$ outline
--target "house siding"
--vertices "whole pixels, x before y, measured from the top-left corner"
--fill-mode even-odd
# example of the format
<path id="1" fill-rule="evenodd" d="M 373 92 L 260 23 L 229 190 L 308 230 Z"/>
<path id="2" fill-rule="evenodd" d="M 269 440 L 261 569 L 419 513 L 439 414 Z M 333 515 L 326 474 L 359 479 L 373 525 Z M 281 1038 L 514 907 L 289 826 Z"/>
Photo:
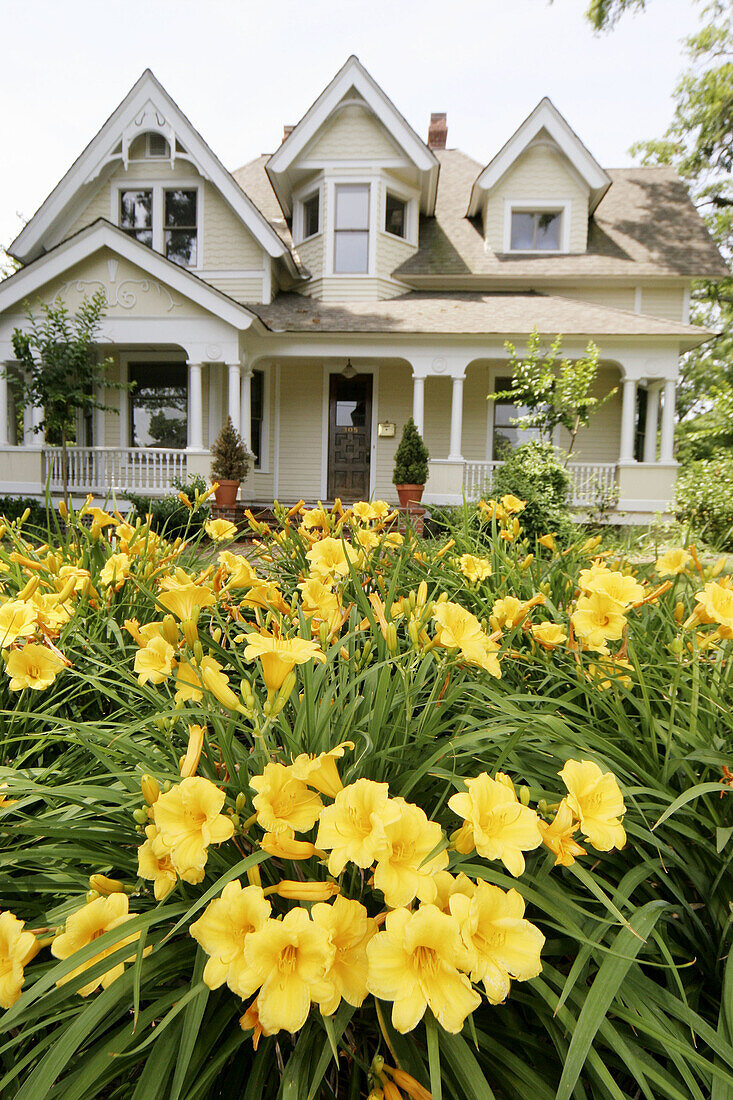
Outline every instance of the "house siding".
<path id="1" fill-rule="evenodd" d="M 548 294 L 591 303 L 603 306 L 633 311 L 635 307 L 635 288 L 631 286 L 590 286 L 586 287 L 557 285 L 553 286 L 542 287 L 542 292 Z"/>
<path id="2" fill-rule="evenodd" d="M 313 161 L 321 159 L 350 161 L 370 158 L 394 157 L 401 154 L 381 124 L 366 110 L 357 105 L 342 108 L 335 118 L 316 136 L 311 144 L 304 150 L 303 157 Z"/>
<path id="3" fill-rule="evenodd" d="M 577 177 L 567 161 L 562 156 L 543 146 L 530 146 L 496 185 L 488 196 L 484 206 L 484 236 L 489 246 L 496 252 L 504 252 L 505 200 L 571 200 L 569 246 L 571 252 L 585 252 L 587 244 L 588 216 L 588 190 Z"/>
<path id="4" fill-rule="evenodd" d="M 412 413 L 412 369 L 407 363 L 392 360 L 380 363 L 378 382 L 378 408 L 377 413 L 379 421 L 392 421 L 396 424 L 395 436 L 391 438 L 377 438 L 376 444 L 375 473 L 375 497 L 392 501 L 396 500 L 396 492 L 392 479 L 395 455 L 401 437 L 403 426 Z"/>
<path id="5" fill-rule="evenodd" d="M 286 362 L 280 366 L 279 468 L 278 495 L 284 502 L 301 498 L 315 500 L 321 496 L 321 458 L 324 374 L 321 362 L 299 362 L 295 364 Z"/>
<path id="6" fill-rule="evenodd" d="M 643 287 L 641 298 L 641 311 L 646 314 L 674 321 L 684 321 L 684 289 L 680 287 Z"/>

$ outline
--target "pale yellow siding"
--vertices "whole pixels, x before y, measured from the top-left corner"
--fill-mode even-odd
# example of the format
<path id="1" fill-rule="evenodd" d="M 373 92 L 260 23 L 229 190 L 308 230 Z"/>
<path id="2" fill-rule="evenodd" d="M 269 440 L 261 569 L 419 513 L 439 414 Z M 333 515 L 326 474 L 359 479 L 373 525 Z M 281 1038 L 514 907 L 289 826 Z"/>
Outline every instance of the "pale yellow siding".
<path id="1" fill-rule="evenodd" d="M 263 279 L 256 277 L 217 277 L 212 275 L 207 277 L 206 282 L 240 303 L 257 303 L 262 301 L 263 291 Z"/>
<path id="2" fill-rule="evenodd" d="M 657 317 L 680 322 L 684 320 L 683 314 L 684 304 L 684 289 L 680 287 L 643 287 L 641 298 L 641 312 Z"/>
<path id="3" fill-rule="evenodd" d="M 490 367 L 485 361 L 468 365 L 464 385 L 463 410 L 462 455 L 468 461 L 482 461 L 492 456 L 487 456 L 487 427 L 489 414 L 493 415 L 493 406 L 487 399 L 487 395 L 490 391 Z M 445 415 L 450 415 L 447 409 Z"/>
<path id="4" fill-rule="evenodd" d="M 314 236 L 297 245 L 297 251 L 303 263 L 308 269 L 314 280 L 322 276 L 324 268 L 324 233 L 322 232 Z"/>
<path id="5" fill-rule="evenodd" d="M 544 145 L 529 147 L 495 186 L 487 198 L 484 209 L 484 233 L 488 244 L 496 252 L 504 251 L 505 200 L 571 201 L 569 246 L 571 252 L 585 252 L 587 243 L 588 213 L 588 190 L 563 156 Z"/>
<path id="6" fill-rule="evenodd" d="M 377 416 L 380 421 L 390 421 L 396 424 L 395 438 L 377 438 L 376 452 L 375 497 L 392 501 L 396 500 L 396 491 L 392 482 L 395 452 L 399 444 L 404 424 L 412 414 L 412 371 L 409 365 L 400 361 L 389 361 L 380 363 L 378 379 L 378 401 Z"/>
<path id="7" fill-rule="evenodd" d="M 321 131 L 304 151 L 303 158 L 310 160 L 332 159 L 349 160 L 362 160 L 372 157 L 393 157 L 399 152 L 384 128 L 369 111 L 356 105 L 343 108 Z"/>
<path id="8" fill-rule="evenodd" d="M 110 190 L 109 184 L 103 184 L 91 198 L 70 228 L 63 234 L 67 238 L 100 218 L 112 221 Z"/>
<path id="9" fill-rule="evenodd" d="M 452 382 L 449 376 L 433 376 L 426 379 L 424 391 L 424 439 L 432 458 L 446 458 L 449 452 Z"/>
<path id="10" fill-rule="evenodd" d="M 574 300 L 583 301 L 603 306 L 631 311 L 635 310 L 635 290 L 633 286 L 607 286 L 603 287 L 595 286 L 558 286 L 542 286 L 542 292 L 551 295 L 556 295 Z"/>
<path id="11" fill-rule="evenodd" d="M 104 415 L 104 439 L 95 441 L 96 445 L 112 447 L 120 446 L 120 418 L 119 414 L 121 391 L 114 389 L 105 389 L 104 402 L 108 407 Z M 112 351 L 109 356 L 114 360 L 108 375 L 109 381 L 116 382 L 121 380 L 119 360 L 119 355 L 116 351 Z"/>
<path id="12" fill-rule="evenodd" d="M 286 362 L 281 365 L 280 400 L 279 484 L 278 495 L 284 502 L 301 498 L 314 500 L 321 496 L 321 462 L 324 374 L 321 363 L 301 362 L 294 364 Z"/>
<path id="13" fill-rule="evenodd" d="M 328 303 L 355 301 L 374 301 L 395 297 L 406 292 L 409 288 L 392 280 L 382 279 L 371 276 L 330 276 L 320 279 L 313 279 L 303 286 L 302 293 L 322 300 Z"/>
<path id="14" fill-rule="evenodd" d="M 207 182 L 204 188 L 203 242 L 203 267 L 207 269 L 248 269 L 261 268 L 263 264 L 263 250 L 213 185 Z"/>
<path id="15" fill-rule="evenodd" d="M 416 252 L 416 246 L 407 241 L 380 231 L 377 236 L 376 249 L 376 267 L 378 276 L 389 281 L 395 281 L 392 277 L 392 271 Z M 379 223 L 383 225 L 383 214 Z"/>

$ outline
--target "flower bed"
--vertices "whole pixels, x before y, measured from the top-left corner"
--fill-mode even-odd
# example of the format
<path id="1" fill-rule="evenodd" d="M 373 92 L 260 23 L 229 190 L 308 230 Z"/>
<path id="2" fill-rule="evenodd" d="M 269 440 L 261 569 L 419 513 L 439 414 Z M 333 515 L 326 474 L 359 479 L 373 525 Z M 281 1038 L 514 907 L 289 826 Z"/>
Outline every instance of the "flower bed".
<path id="1" fill-rule="evenodd" d="M 394 515 L 383 502 L 280 511 L 276 530 L 251 517 L 253 552 L 248 558 L 225 549 L 238 527 L 219 517 L 192 539 L 173 539 L 88 505 L 43 543 L 9 523 L 0 542 L 0 730 L 0 816 L 3 874 L 0 890 L 0 1092 L 2 1096 L 352 1098 L 644 1096 L 705 1097 L 733 1086 L 733 1054 L 723 1005 L 733 992 L 729 951 L 731 902 L 730 640 L 733 636 L 733 588 L 720 566 L 705 570 L 692 548 L 671 551 L 644 573 L 609 558 L 597 538 L 559 547 L 550 532 L 530 547 L 522 532 L 522 500 L 509 496 L 468 513 L 442 547 L 394 529 Z M 189 502 L 194 520 L 205 497 Z"/>

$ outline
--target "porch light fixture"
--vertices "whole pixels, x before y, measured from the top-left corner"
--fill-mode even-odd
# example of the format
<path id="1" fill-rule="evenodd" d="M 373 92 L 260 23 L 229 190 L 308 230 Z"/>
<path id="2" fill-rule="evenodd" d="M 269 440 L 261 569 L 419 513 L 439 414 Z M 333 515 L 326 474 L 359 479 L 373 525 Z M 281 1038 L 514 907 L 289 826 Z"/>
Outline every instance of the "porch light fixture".
<path id="1" fill-rule="evenodd" d="M 354 378 L 358 373 L 353 366 L 350 358 L 348 358 L 346 364 L 341 373 L 345 378 L 349 380 Z"/>

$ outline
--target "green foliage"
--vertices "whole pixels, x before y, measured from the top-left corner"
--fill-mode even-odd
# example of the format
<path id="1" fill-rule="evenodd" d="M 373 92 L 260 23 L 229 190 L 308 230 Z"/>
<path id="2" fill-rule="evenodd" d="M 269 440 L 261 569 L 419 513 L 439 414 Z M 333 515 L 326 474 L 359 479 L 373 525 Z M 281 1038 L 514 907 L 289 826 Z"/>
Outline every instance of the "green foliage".
<path id="1" fill-rule="evenodd" d="M 596 31 L 610 30 L 626 11 L 643 11 L 646 7 L 647 0 L 590 0 L 586 13 L 586 17 Z"/>
<path id="2" fill-rule="evenodd" d="M 403 484 L 424 485 L 427 481 L 429 469 L 428 465 L 429 457 L 429 452 L 411 416 L 404 425 L 401 439 L 395 455 L 395 463 L 392 480 L 394 484 Z"/>
<path id="3" fill-rule="evenodd" d="M 204 494 L 208 488 L 205 477 L 198 475 L 189 475 L 188 480 L 174 479 L 173 488 L 177 491 L 162 497 L 149 497 L 141 494 L 127 493 L 126 498 L 133 506 L 134 516 L 144 520 L 147 516 L 151 516 L 151 529 L 170 538 L 193 536 L 201 530 L 210 517 L 212 509 L 206 504 L 195 504 L 196 492 Z M 190 508 L 180 499 L 179 492 L 184 492 L 195 507 Z"/>
<path id="4" fill-rule="evenodd" d="M 141 581 L 99 601 L 82 599 L 57 643 L 72 665 L 45 691 L 10 693 L 0 673 L 0 780 L 11 803 L 2 811 L 0 905 L 24 917 L 28 928 L 56 927 L 84 904 L 90 872 L 119 876 L 130 890 L 131 933 L 142 930 L 142 943 L 118 947 L 119 929 L 85 948 L 85 956 L 58 961 L 45 948 L 27 968 L 22 998 L 0 1018 L 0 1093 L 9 1099 L 203 1100 L 241 1096 L 245 1100 L 354 1100 L 367 1096 L 367 1067 L 379 1051 L 427 1085 L 440 1079 L 444 1100 L 650 1097 L 661 1100 L 704 1100 L 725 1096 L 733 1084 L 733 1055 L 726 1015 L 733 991 L 731 944 L 733 797 L 720 783 L 733 731 L 729 643 L 703 655 L 687 649 L 673 612 L 678 599 L 690 610 L 700 578 L 681 576 L 661 599 L 630 612 L 627 641 L 630 679 L 600 690 L 590 671 L 595 655 L 538 648 L 521 626 L 505 633 L 501 681 L 467 666 L 445 649 L 420 650 L 401 622 L 392 650 L 378 627 L 361 572 L 343 579 L 344 606 L 352 606 L 342 634 L 326 647 L 326 663 L 298 669 L 296 686 L 279 714 L 264 717 L 265 687 L 233 636 L 243 627 L 228 618 L 223 601 L 201 615 L 200 635 L 235 685 L 249 681 L 259 730 L 266 727 L 269 748 L 280 759 L 326 750 L 348 737 L 357 747 L 339 762 L 346 783 L 360 776 L 389 782 L 391 793 L 416 801 L 449 832 L 457 823 L 445 800 L 468 776 L 501 770 L 529 789 L 531 803 L 558 798 L 558 772 L 567 758 L 593 759 L 616 774 L 626 797 L 628 842 L 622 851 L 590 854 L 570 868 L 553 867 L 554 856 L 542 847 L 528 853 L 526 874 L 513 879 L 499 863 L 451 852 L 451 867 L 519 892 L 546 937 L 541 975 L 513 985 L 505 1006 L 481 1005 L 460 1036 L 446 1035 L 429 1019 L 406 1036 L 393 1032 L 387 1005 L 378 1020 L 371 997 L 360 1010 L 343 1005 L 332 1019 L 314 1010 L 299 1035 L 261 1036 L 257 1052 L 238 1022 L 244 1006 L 226 987 L 210 991 L 200 979 L 205 958 L 188 933 L 190 924 L 233 877 L 243 880 L 258 860 L 264 886 L 279 881 L 289 867 L 253 847 L 254 830 L 237 832 L 237 843 L 211 848 L 203 884 L 181 884 L 160 904 L 138 874 L 140 775 L 152 772 L 161 783 L 177 781 L 191 720 L 207 728 L 200 772 L 228 790 L 227 813 L 241 793 L 241 819 L 252 812 L 250 778 L 268 757 L 253 734 L 254 718 L 226 711 L 210 695 L 177 709 L 171 683 L 140 685 L 132 667 L 137 647 L 123 625 L 126 618 L 148 623 L 162 614 Z M 487 549 L 493 573 L 478 585 L 467 585 L 457 563 L 461 553 L 487 554 L 482 533 L 471 521 L 454 528 L 453 558 L 407 540 L 384 565 L 383 595 L 405 596 L 424 581 L 431 599 L 443 592 L 482 619 L 507 592 L 527 601 L 540 590 L 547 595 L 535 618 L 566 622 L 578 573 L 591 562 L 580 544 L 522 567 L 526 549 L 494 540 Z M 108 989 L 80 998 L 75 967 L 108 947 L 130 962 Z M 273 567 L 287 602 L 295 594 L 310 543 L 291 525 Z M 83 527 L 70 529 L 64 553 L 96 577 L 114 546 Z M 20 542 L 0 545 L 10 592 L 25 582 L 8 552 L 33 552 Z M 202 545 L 176 564 L 193 571 L 207 563 Z M 358 873 L 343 888 L 359 890 Z M 94 963 L 98 975 L 112 963 Z"/>
<path id="5" fill-rule="evenodd" d="M 515 346 L 507 341 L 505 345 L 510 354 L 509 366 L 512 374 L 511 389 L 488 394 L 490 400 L 507 400 L 518 406 L 527 408 L 527 414 L 513 418 L 512 423 L 523 428 L 538 429 L 541 441 L 550 442 L 555 428 L 562 426 L 570 433 L 568 455 L 572 452 L 578 430 L 587 425 L 591 417 L 615 391 L 599 398 L 592 394 L 598 373 L 599 348 L 590 340 L 583 356 L 577 360 L 561 359 L 562 336 L 557 334 L 548 351 L 543 350 L 539 332 L 535 327 L 528 339 L 526 354 L 518 356 Z"/>
<path id="6" fill-rule="evenodd" d="M 250 458 L 242 437 L 234 428 L 231 418 L 228 415 L 226 421 L 215 441 L 211 451 L 213 458 L 211 472 L 214 479 L 241 481 L 247 476 Z"/>
<path id="7" fill-rule="evenodd" d="M 532 441 L 517 448 L 495 472 L 490 494 L 497 499 L 506 494 L 511 494 L 526 502 L 526 507 L 519 518 L 525 534 L 532 539 L 551 532 L 562 540 L 572 537 L 575 529 L 569 512 L 568 499 L 570 483 L 569 477 L 558 456 L 558 451 L 551 444 Z"/>
<path id="8" fill-rule="evenodd" d="M 42 502 L 35 498 L 29 497 L 8 496 L 0 498 L 0 521 L 16 521 L 28 510 L 29 514 L 23 525 L 27 528 L 33 528 L 44 531 L 48 525 L 49 515 L 53 516 L 57 514 L 50 504 Z"/>
<path id="9" fill-rule="evenodd" d="M 688 524 L 711 544 L 726 550 L 733 550 L 733 455 L 722 453 L 713 458 L 694 461 L 681 469 L 676 486 L 676 511 L 679 519 Z"/>

